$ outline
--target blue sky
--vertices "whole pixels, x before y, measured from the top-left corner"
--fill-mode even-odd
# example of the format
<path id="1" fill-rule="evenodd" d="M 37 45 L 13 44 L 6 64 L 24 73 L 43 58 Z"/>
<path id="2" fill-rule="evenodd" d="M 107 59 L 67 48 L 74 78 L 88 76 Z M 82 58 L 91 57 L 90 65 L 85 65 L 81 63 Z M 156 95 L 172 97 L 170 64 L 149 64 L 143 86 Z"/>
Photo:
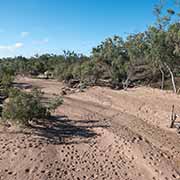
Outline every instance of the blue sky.
<path id="1" fill-rule="evenodd" d="M 27 56 L 31 56 L 37 53 L 41 54 L 44 53 L 55 53 L 60 54 L 64 50 L 73 50 L 79 53 L 89 54 L 91 52 L 91 48 L 94 47 L 104 39 L 115 34 L 124 37 L 131 33 L 142 31 L 150 24 L 154 22 L 153 8 L 154 4 L 158 2 L 158 0 L 0 0 L 0 15 L 1 19 L 0 28 L 0 57 L 15 56 L 20 55 Z"/>

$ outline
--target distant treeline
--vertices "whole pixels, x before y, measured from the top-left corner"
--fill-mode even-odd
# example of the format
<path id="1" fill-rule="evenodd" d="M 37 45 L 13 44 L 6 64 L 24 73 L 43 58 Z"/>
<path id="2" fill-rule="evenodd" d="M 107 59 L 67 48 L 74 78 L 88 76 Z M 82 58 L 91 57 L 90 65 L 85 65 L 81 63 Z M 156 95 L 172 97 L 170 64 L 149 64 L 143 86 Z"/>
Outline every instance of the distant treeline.
<path id="1" fill-rule="evenodd" d="M 96 47 L 92 49 L 92 54 L 88 57 L 84 55 L 68 51 L 64 51 L 64 54 L 60 55 L 49 54 L 39 55 L 30 58 L 26 58 L 21 56 L 12 58 L 4 58 L 0 60 L 0 76 L 1 80 L 8 77 L 4 77 L 5 73 L 6 76 L 10 75 L 21 74 L 37 76 L 45 73 L 51 73 L 54 78 L 68 82 L 72 80 L 76 80 L 82 83 L 85 83 L 89 85 L 109 85 L 114 88 L 125 88 L 134 83 L 145 83 L 147 84 L 151 82 L 161 81 L 161 88 L 163 88 L 164 80 L 168 78 L 172 80 L 173 89 L 176 93 L 176 88 L 174 78 L 180 75 L 180 21 L 179 14 L 172 9 L 168 9 L 166 14 L 162 13 L 163 7 L 161 3 L 155 6 L 154 11 L 157 18 L 155 25 L 148 27 L 146 31 L 130 35 L 124 40 L 120 36 L 115 36 L 111 38 L 107 38 Z"/>

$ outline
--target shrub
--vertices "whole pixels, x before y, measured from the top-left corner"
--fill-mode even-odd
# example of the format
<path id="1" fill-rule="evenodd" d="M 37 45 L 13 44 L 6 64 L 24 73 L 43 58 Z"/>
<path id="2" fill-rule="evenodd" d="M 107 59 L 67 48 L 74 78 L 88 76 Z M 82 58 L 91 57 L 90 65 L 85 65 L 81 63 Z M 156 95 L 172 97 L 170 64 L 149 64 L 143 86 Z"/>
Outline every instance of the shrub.
<path id="1" fill-rule="evenodd" d="M 67 64 L 68 63 L 64 63 L 62 64 L 57 66 L 54 71 L 54 74 L 58 80 L 64 80 L 68 82 L 70 79 L 73 79 L 73 75 L 72 73 L 73 69 L 73 65 Z"/>
<path id="2" fill-rule="evenodd" d="M 10 120 L 14 122 L 17 122 L 24 125 L 28 125 L 30 120 L 36 119 L 40 119 L 47 118 L 50 114 L 45 106 L 41 103 L 40 98 L 41 100 L 41 92 L 36 89 L 34 89 L 31 93 L 23 92 L 17 89 L 11 89 L 9 95 L 9 97 L 8 102 L 5 102 L 2 114 L 2 118 L 5 120 Z"/>
<path id="3" fill-rule="evenodd" d="M 12 88 L 12 85 L 14 78 L 12 75 L 4 73 L 1 77 L 0 75 L 0 82 L 1 94 L 3 94 L 3 96 L 8 96 L 9 90 L 11 86 Z"/>
<path id="4" fill-rule="evenodd" d="M 50 102 L 48 106 L 49 113 L 50 112 L 54 112 L 56 108 L 60 106 L 63 102 L 63 101 L 62 97 L 58 97 L 56 98 L 51 101 Z"/>
<path id="5" fill-rule="evenodd" d="M 11 86 L 14 79 L 14 77 L 12 75 L 8 74 L 4 74 L 2 77 L 1 81 L 1 85 L 5 88 L 9 88 Z"/>

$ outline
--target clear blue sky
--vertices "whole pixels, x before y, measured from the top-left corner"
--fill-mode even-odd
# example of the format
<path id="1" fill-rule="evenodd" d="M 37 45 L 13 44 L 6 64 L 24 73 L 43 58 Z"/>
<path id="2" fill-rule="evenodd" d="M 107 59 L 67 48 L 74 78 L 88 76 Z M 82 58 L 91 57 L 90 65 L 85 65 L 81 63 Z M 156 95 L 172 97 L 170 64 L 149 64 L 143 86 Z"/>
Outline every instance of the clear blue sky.
<path id="1" fill-rule="evenodd" d="M 108 37 L 116 34 L 125 37 L 128 33 L 132 33 L 142 31 L 150 24 L 154 22 L 153 10 L 154 4 L 158 2 L 158 0 L 0 0 L 0 15 L 1 19 L 0 28 L 0 57 L 14 56 L 17 55 L 31 56 L 37 53 L 41 54 L 44 53 L 55 53 L 60 54 L 64 50 L 75 50 L 76 52 L 88 54 L 91 52 L 91 48 L 95 46 L 103 40 Z"/>

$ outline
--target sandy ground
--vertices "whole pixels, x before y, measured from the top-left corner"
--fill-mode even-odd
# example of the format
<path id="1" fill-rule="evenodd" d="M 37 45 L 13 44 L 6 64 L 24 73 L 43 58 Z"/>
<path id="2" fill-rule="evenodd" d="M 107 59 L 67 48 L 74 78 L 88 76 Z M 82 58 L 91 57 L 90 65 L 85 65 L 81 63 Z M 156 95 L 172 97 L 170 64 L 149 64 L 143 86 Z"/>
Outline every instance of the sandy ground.
<path id="1" fill-rule="evenodd" d="M 40 122 L 31 130 L 11 129 L 1 127 L 0 136 L 0 180 L 44 180 L 48 179 L 57 180 L 82 180 L 86 179 L 91 180 L 95 179 L 114 180 L 176 180 L 180 179 L 180 134 L 177 134 L 176 130 L 168 127 L 170 123 L 169 117 L 172 105 L 175 105 L 176 112 L 180 112 L 180 97 L 172 93 L 149 88 L 142 87 L 130 89 L 126 91 L 118 91 L 100 87 L 94 87 L 88 89 L 84 92 L 67 95 L 64 99 L 64 104 L 56 110 L 54 117 L 48 121 Z M 18 82 L 27 87 L 30 85 L 41 87 L 45 94 L 50 97 L 61 93 L 62 84 L 52 80 L 35 80 L 27 78 L 19 78 Z"/>

